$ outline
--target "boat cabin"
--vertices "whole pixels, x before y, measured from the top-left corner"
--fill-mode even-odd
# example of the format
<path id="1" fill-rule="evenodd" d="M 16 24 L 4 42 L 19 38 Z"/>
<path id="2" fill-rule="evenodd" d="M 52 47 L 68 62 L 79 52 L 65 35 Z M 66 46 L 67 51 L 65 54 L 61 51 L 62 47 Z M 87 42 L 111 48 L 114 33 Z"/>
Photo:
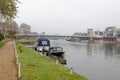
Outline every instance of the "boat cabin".
<path id="1" fill-rule="evenodd" d="M 37 42 L 37 46 L 36 50 L 39 51 L 43 51 L 43 49 L 47 51 L 49 51 L 50 45 L 50 40 L 47 38 L 38 38 Z"/>
<path id="2" fill-rule="evenodd" d="M 50 47 L 50 52 L 51 54 L 56 56 L 61 57 L 63 58 L 64 56 L 65 50 L 64 52 L 62 47 Z"/>

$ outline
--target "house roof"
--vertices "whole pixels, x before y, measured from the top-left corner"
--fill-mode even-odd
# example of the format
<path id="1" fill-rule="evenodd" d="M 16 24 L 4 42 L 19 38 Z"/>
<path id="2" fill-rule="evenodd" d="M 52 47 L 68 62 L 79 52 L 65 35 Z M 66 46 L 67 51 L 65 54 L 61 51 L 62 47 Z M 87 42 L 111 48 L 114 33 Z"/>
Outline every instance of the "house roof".
<path id="1" fill-rule="evenodd" d="M 0 28 L 5 28 L 14 29 L 14 26 L 10 24 L 6 23 L 4 23 L 0 22 Z"/>

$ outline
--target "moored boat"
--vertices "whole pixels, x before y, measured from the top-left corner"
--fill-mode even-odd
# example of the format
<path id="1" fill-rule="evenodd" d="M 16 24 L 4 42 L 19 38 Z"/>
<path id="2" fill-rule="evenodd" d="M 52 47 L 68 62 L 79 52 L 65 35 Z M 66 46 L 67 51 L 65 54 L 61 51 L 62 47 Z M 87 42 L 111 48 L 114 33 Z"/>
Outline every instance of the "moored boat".
<path id="1" fill-rule="evenodd" d="M 50 47 L 50 52 L 49 53 L 53 59 L 58 60 L 60 63 L 65 64 L 67 63 L 67 60 L 65 60 L 65 55 L 64 54 L 65 52 L 62 47 Z"/>
<path id="2" fill-rule="evenodd" d="M 51 54 L 58 57 L 64 58 L 64 56 L 65 50 L 64 52 L 62 47 L 50 47 L 50 54 Z"/>
<path id="3" fill-rule="evenodd" d="M 50 45 L 50 40 L 47 38 L 38 38 L 38 39 L 35 45 L 36 45 L 35 50 L 41 52 L 44 50 L 47 51 L 49 51 Z"/>

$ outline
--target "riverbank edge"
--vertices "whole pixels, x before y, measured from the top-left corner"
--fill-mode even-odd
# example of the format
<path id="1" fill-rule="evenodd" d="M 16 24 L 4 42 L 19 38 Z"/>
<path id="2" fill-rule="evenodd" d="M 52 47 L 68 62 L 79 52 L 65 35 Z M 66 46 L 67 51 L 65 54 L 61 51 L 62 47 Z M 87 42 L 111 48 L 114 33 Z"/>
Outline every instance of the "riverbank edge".
<path id="1" fill-rule="evenodd" d="M 18 44 L 17 47 L 17 51 L 19 56 L 18 59 L 21 64 L 22 71 L 21 72 L 22 76 L 21 78 L 25 80 L 31 80 L 36 77 L 36 80 L 42 79 L 43 80 L 49 80 L 47 79 L 52 80 L 88 80 L 87 78 L 80 75 L 74 72 L 72 73 L 74 74 L 70 74 L 70 70 L 64 66 L 60 64 L 56 65 L 54 60 L 45 56 L 43 56 L 34 51 L 33 51 L 30 49 L 29 49 L 22 45 L 21 44 Z M 22 49 L 22 54 L 20 51 L 18 48 L 19 48 L 19 45 L 20 45 Z M 50 66 L 52 67 L 47 67 Z"/>

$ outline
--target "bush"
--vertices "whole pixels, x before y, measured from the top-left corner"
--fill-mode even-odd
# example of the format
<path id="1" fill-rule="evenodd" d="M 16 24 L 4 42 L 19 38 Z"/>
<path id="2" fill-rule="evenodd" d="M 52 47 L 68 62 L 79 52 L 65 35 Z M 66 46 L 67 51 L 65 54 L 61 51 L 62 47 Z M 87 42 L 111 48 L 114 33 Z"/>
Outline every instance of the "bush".
<path id="1" fill-rule="evenodd" d="M 23 49 L 23 47 L 24 46 L 20 45 L 19 44 L 18 49 L 21 54 L 23 51 L 22 47 Z"/>
<path id="2" fill-rule="evenodd" d="M 2 34 L 0 34 L 0 41 L 4 39 L 4 35 Z"/>

